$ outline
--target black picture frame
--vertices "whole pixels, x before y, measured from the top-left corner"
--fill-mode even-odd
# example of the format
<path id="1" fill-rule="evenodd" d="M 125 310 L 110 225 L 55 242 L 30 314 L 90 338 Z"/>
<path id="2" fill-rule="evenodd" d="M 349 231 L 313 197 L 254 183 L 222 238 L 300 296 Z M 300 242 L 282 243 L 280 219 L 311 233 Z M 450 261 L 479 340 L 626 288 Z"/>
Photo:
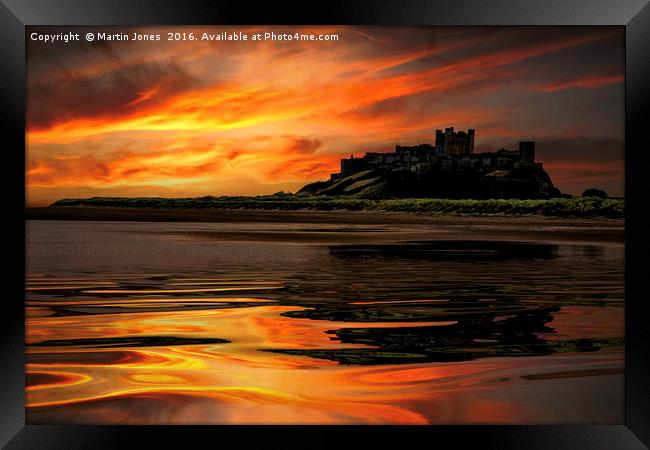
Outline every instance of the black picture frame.
<path id="1" fill-rule="evenodd" d="M 10 449 L 27 448 L 133 448 L 141 442 L 149 448 L 195 445 L 205 442 L 211 445 L 226 445 L 235 437 L 238 446 L 245 447 L 253 442 L 265 445 L 341 445 L 353 440 L 368 445 L 414 445 L 418 442 L 457 447 L 552 449 L 636 449 L 650 446 L 650 327 L 646 324 L 647 298 L 643 288 L 649 225 L 646 213 L 648 152 L 647 129 L 650 125 L 650 7 L 647 0 L 489 0 L 412 0 L 407 2 L 395 0 L 336 0 L 296 3 L 228 1 L 116 0 L 109 1 L 93 0 L 0 0 L 0 100 L 0 119 L 4 132 L 1 146 L 4 159 L 3 182 L 4 222 L 7 227 L 8 247 L 5 290 L 0 317 L 2 321 L 0 355 L 0 444 Z M 626 45 L 626 149 L 625 156 L 626 224 L 626 274 L 625 421 L 619 425 L 505 426 L 438 426 L 424 427 L 384 426 L 364 427 L 138 426 L 61 426 L 25 425 L 24 402 L 24 343 L 25 321 L 24 295 L 25 121 L 25 27 L 32 25 L 178 25 L 182 24 L 371 24 L 394 25 L 617 25 L 625 27 Z"/>

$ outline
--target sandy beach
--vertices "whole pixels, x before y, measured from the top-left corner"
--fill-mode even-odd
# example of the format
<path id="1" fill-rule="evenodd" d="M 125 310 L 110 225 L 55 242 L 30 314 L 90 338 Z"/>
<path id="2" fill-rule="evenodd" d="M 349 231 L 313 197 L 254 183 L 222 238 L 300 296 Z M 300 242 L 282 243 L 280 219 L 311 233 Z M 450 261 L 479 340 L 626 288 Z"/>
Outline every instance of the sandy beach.
<path id="1" fill-rule="evenodd" d="M 531 239 L 540 238 L 558 240 L 570 240 L 624 243 L 625 225 L 623 220 L 590 218 L 586 219 L 545 217 L 541 216 L 479 216 L 431 215 L 369 211 L 296 211 L 262 210 L 186 209 L 173 210 L 148 208 L 72 207 L 26 208 L 26 220 L 104 221 L 153 222 L 254 223 L 317 224 L 350 225 L 414 225 L 438 229 L 457 230 L 461 229 L 468 233 L 476 233 L 486 237 L 500 237 L 506 230 L 509 238 Z M 245 236 L 245 231 L 223 236 L 230 239 Z M 295 232 L 291 232 L 291 240 L 301 239 Z M 276 233 L 269 239 L 276 240 L 280 237 Z M 256 240 L 262 239 L 262 235 L 258 231 Z M 342 233 L 337 233 L 339 240 Z"/>
<path id="2" fill-rule="evenodd" d="M 624 342 L 623 223 L 612 221 L 521 218 L 429 216 L 356 212 L 204 211 L 170 211 L 46 208 L 28 211 L 30 215 L 68 220 L 27 220 L 27 413 L 30 423 L 158 424 L 163 423 L 387 423 L 616 423 L 623 412 L 623 348 Z"/>

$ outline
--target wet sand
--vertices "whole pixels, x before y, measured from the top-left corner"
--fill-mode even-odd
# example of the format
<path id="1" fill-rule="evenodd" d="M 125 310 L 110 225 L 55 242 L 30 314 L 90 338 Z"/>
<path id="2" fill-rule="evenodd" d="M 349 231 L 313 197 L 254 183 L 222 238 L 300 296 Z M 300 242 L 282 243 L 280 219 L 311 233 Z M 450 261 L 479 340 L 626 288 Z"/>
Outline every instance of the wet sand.
<path id="1" fill-rule="evenodd" d="M 329 224 L 336 225 L 418 225 L 451 230 L 461 229 L 467 232 L 476 232 L 482 235 L 495 237 L 502 236 L 507 232 L 508 237 L 522 238 L 549 237 L 558 240 L 582 240 L 608 242 L 624 242 L 624 221 L 615 219 L 584 219 L 535 216 L 479 216 L 433 215 L 368 211 L 304 211 L 193 209 L 174 210 L 149 208 L 73 207 L 26 208 L 26 220 L 108 221 L 239 223 Z M 243 232 L 237 232 L 222 238 L 245 239 Z M 292 240 L 301 240 L 300 236 L 292 232 L 288 238 Z M 268 237 L 271 240 L 282 239 L 278 232 Z M 360 231 L 365 233 L 373 232 L 372 226 Z M 256 233 L 256 241 L 261 239 L 260 233 Z M 331 233 L 327 238 L 335 238 Z M 336 235 L 341 236 L 340 229 Z"/>
<path id="2" fill-rule="evenodd" d="M 518 423 L 522 424 L 621 423 L 624 409 L 624 254 L 622 222 L 410 216 L 405 214 L 213 211 L 224 215 L 222 222 L 27 220 L 27 407 L 28 424 L 82 424 L 351 424 Z"/>

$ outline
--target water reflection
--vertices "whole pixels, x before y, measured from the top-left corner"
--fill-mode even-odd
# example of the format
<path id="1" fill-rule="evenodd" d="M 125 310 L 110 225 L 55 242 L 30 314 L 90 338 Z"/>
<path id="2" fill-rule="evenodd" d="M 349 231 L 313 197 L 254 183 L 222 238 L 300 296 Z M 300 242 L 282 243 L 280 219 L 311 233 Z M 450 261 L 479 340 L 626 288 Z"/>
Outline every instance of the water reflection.
<path id="1" fill-rule="evenodd" d="M 623 245 L 494 240 L 487 240 L 439 230 L 326 226 L 292 227 L 269 225 L 259 232 L 251 225 L 153 224 L 35 222 L 28 227 L 27 324 L 28 364 L 28 419 L 30 423 L 551 423 L 573 420 L 590 407 L 589 422 L 618 422 L 622 419 Z M 571 391 L 574 399 L 550 405 L 547 398 Z"/>
<path id="2" fill-rule="evenodd" d="M 480 262 L 535 258 L 536 259 L 549 259 L 556 258 L 559 249 L 558 245 L 530 242 L 487 241 L 473 240 L 441 240 L 437 241 L 408 242 L 389 244 L 359 244 L 331 246 L 330 251 L 333 256 L 340 258 L 357 258 L 361 259 L 378 258 L 407 260 L 420 259 L 435 261 L 457 261 Z"/>

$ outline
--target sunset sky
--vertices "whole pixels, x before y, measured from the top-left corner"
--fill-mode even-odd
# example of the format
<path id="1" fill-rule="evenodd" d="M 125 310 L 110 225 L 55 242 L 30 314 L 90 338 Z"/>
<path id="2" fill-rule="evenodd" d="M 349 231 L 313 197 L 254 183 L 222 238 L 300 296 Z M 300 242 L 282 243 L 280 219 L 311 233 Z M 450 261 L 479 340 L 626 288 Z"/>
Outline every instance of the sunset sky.
<path id="1" fill-rule="evenodd" d="M 427 27 L 397 28 L 371 27 L 211 27 L 119 28 L 31 27 L 29 31 L 55 33 L 72 31 L 81 33 L 82 42 L 48 44 L 28 40 L 27 199 L 29 206 L 43 206 L 63 197 L 248 195 L 269 194 L 282 190 L 294 192 L 309 181 L 324 180 L 339 169 L 339 158 L 371 151 L 391 151 L 396 144 L 433 143 L 435 128 L 476 128 L 476 152 L 515 147 L 519 140 L 536 140 L 537 160 L 541 161 L 561 191 L 579 195 L 587 187 L 599 187 L 613 196 L 624 196 L 624 29 L 619 27 L 453 28 Z M 234 32 L 337 33 L 339 41 L 200 41 L 168 42 L 166 31 L 204 33 Z M 86 31 L 161 33 L 161 42 L 83 42 Z"/>

